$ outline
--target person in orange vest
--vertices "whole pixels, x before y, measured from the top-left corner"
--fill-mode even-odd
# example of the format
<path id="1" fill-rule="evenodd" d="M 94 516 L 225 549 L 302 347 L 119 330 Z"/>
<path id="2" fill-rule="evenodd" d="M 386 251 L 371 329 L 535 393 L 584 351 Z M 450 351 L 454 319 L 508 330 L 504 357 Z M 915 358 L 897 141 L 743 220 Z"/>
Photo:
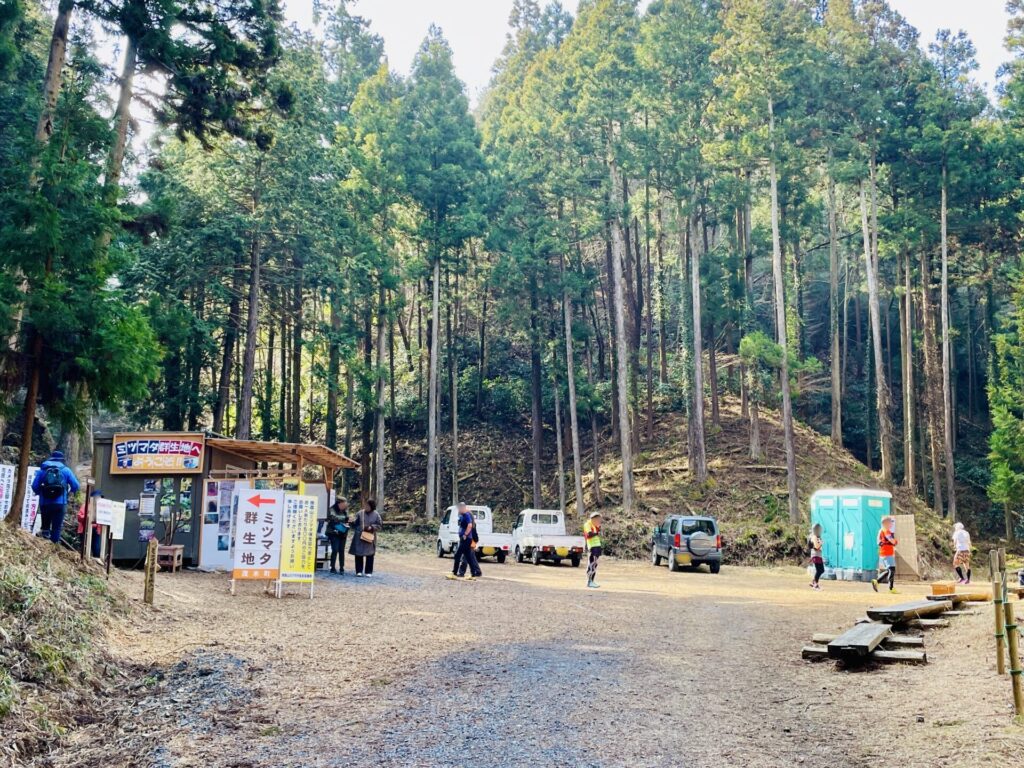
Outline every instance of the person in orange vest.
<path id="1" fill-rule="evenodd" d="M 589 554 L 587 572 L 587 588 L 600 588 L 596 581 L 596 574 L 599 560 L 602 553 L 601 526 L 602 518 L 600 512 L 592 512 L 583 526 L 583 530 L 586 548 Z"/>
<path id="2" fill-rule="evenodd" d="M 897 593 L 895 587 L 896 564 L 895 549 L 898 543 L 895 533 L 895 520 L 891 517 L 885 517 L 882 521 L 882 527 L 878 534 L 879 560 L 879 576 L 871 582 L 873 588 L 877 593 L 879 582 L 888 582 L 890 595 Z"/>

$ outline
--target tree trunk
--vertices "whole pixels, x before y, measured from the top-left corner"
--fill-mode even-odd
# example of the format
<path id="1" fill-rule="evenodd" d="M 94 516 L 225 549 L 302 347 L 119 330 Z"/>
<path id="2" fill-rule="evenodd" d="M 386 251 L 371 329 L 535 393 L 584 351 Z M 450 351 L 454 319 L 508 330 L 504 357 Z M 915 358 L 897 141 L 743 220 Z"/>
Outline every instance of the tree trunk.
<path id="1" fill-rule="evenodd" d="M 711 413 L 712 423 L 715 428 L 719 428 L 721 423 L 720 416 L 719 394 L 720 390 L 717 360 L 717 335 L 713 316 L 709 321 L 708 346 L 711 407 Z"/>
<path id="2" fill-rule="evenodd" d="M 377 510 L 383 515 L 385 507 L 385 450 L 386 432 L 385 415 L 386 411 L 385 362 L 386 349 L 385 345 L 387 322 L 386 294 L 383 285 L 379 288 L 378 303 L 378 323 L 376 344 L 377 352 L 376 364 L 377 368 L 376 389 L 377 410 L 376 417 L 376 494 Z"/>
<path id="3" fill-rule="evenodd" d="M 932 475 L 933 499 L 933 508 L 937 514 L 942 515 L 944 510 L 941 482 L 942 475 L 939 443 L 942 439 L 941 412 L 942 414 L 941 377 L 937 356 L 937 345 L 934 315 L 930 294 L 931 290 L 931 274 L 926 250 L 922 245 L 920 258 L 922 293 L 922 312 L 924 335 L 925 385 Z"/>
<path id="4" fill-rule="evenodd" d="M 352 446 L 354 415 L 354 398 L 355 388 L 354 375 L 350 364 L 346 364 L 345 375 L 346 396 L 344 426 L 344 454 L 351 459 L 352 453 Z M 342 485 L 342 493 L 348 493 L 348 470 L 343 470 Z"/>
<path id="5" fill-rule="evenodd" d="M 432 520 L 436 515 L 435 509 L 437 470 L 438 459 L 437 454 L 437 421 L 438 405 L 437 401 L 439 305 L 440 275 L 440 255 L 435 255 L 433 264 L 432 279 L 431 325 L 429 331 L 428 421 L 427 452 L 427 465 L 425 517 Z"/>
<path id="6" fill-rule="evenodd" d="M 613 219 L 611 223 L 613 272 L 610 276 L 613 296 L 614 324 L 619 432 L 622 461 L 622 512 L 628 518 L 634 511 L 633 464 L 630 414 L 628 398 L 629 356 L 626 337 L 623 262 L 625 255 L 625 244 L 621 219 L 625 202 L 621 197 L 622 184 L 619 170 L 609 144 L 608 151 L 608 160 L 612 193 L 612 211 Z"/>
<path id="7" fill-rule="evenodd" d="M 252 405 L 256 350 L 258 339 L 258 323 L 260 306 L 261 238 L 260 225 L 258 220 L 261 196 L 261 174 L 262 160 L 257 158 L 252 196 L 253 233 L 250 249 L 250 270 L 247 315 L 247 323 L 242 372 L 242 391 L 238 409 L 238 416 L 235 433 L 237 439 L 249 439 L 252 435 Z"/>
<path id="8" fill-rule="evenodd" d="M 947 202 L 948 190 L 948 170 L 944 159 L 942 167 L 940 225 L 941 231 L 941 319 L 942 341 L 942 378 L 944 429 L 944 449 L 947 508 L 948 515 L 955 523 L 958 519 L 955 485 L 955 470 L 953 452 L 954 427 L 951 379 L 951 365 L 952 351 L 951 346 L 948 271 Z"/>
<path id="9" fill-rule="evenodd" d="M 888 486 L 892 483 L 892 451 L 891 424 L 889 414 L 889 392 L 886 380 L 885 363 L 882 346 L 879 295 L 877 254 L 875 245 L 877 234 L 872 232 L 868 222 L 867 193 L 862 181 L 860 199 L 864 245 L 865 264 L 869 298 L 869 312 L 871 329 L 876 390 L 876 398 L 879 429 L 879 441 L 881 457 L 881 481 Z M 873 158 L 872 160 L 871 184 L 874 184 Z M 872 193 L 872 214 L 874 214 L 874 197 Z"/>
<path id="10" fill-rule="evenodd" d="M 904 486 L 912 491 L 916 488 L 916 465 L 914 453 L 914 411 L 915 405 L 913 367 L 913 333 L 912 318 L 913 296 L 911 288 L 911 275 L 909 253 L 905 247 L 903 251 L 904 293 L 900 316 L 900 331 L 902 376 L 904 451 Z"/>
<path id="11" fill-rule="evenodd" d="M 268 441 L 272 439 L 273 408 L 273 397 L 274 375 L 273 371 L 276 337 L 276 327 L 272 317 L 268 317 L 268 340 L 266 361 L 264 369 L 264 388 L 261 407 L 261 439 Z M 338 371 L 335 367 L 334 376 L 334 385 L 336 393 Z M 329 447 L 336 448 L 336 424 L 335 426 L 335 444 L 327 443 Z M 337 414 L 335 406 L 335 419 Z M 198 392 L 198 388 L 193 391 Z"/>
<path id="12" fill-rule="evenodd" d="M 34 426 L 40 379 L 40 371 L 43 348 L 43 340 L 41 335 L 33 330 L 31 349 L 32 354 L 28 370 L 28 382 L 23 409 L 23 429 L 21 439 L 19 458 L 16 474 L 14 491 L 9 512 L 5 520 L 10 528 L 20 527 L 22 507 L 30 480 L 27 476 L 32 446 Z"/>
<path id="13" fill-rule="evenodd" d="M 479 334 L 479 361 L 475 411 L 478 419 L 482 416 L 484 396 L 484 384 L 487 373 L 487 357 L 486 334 L 488 311 L 489 287 L 485 283 L 484 287 Z"/>
<path id="14" fill-rule="evenodd" d="M 217 400 L 214 407 L 212 431 L 217 434 L 223 434 L 226 413 L 231 395 L 231 380 L 235 356 L 234 347 L 240 328 L 240 319 L 242 259 L 241 253 L 236 254 L 231 282 L 231 297 L 229 303 L 227 323 L 224 332 L 221 364 L 220 369 Z"/>
<path id="15" fill-rule="evenodd" d="M 566 508 L 566 491 L 562 424 L 559 381 L 554 374 L 552 378 L 554 406 L 556 442 L 556 449 L 558 476 L 559 509 L 564 512 Z M 553 355 L 552 372 L 557 371 L 557 355 Z"/>
<path id="16" fill-rule="evenodd" d="M 301 416 L 301 386 L 303 338 L 304 328 L 303 305 L 303 262 L 297 251 L 293 256 L 293 267 L 295 271 L 295 279 L 292 308 L 293 326 L 291 353 L 291 410 L 289 426 L 289 441 L 294 442 L 300 442 Z"/>
<path id="17" fill-rule="evenodd" d="M 704 411 L 703 342 L 700 272 L 701 248 L 693 248 L 690 260 L 693 351 L 693 399 L 694 407 L 692 415 L 694 436 L 693 445 L 694 452 L 692 462 L 694 473 L 693 477 L 699 484 L 707 481 L 707 464 L 705 442 Z M 691 224 L 695 231 L 697 224 L 695 213 Z M 701 241 L 705 251 L 708 245 L 705 239 Z M 704 227 L 703 220 L 700 227 Z"/>
<path id="18" fill-rule="evenodd" d="M 340 337 L 342 318 L 341 299 L 338 286 L 333 284 L 329 289 L 329 318 L 330 328 L 328 342 L 327 397 L 327 407 L 325 437 L 326 446 L 333 449 L 337 448 L 341 353 Z"/>
<path id="19" fill-rule="evenodd" d="M 574 351 L 572 324 L 572 308 L 569 290 L 564 278 L 564 257 L 560 255 L 560 269 L 563 274 L 563 313 L 567 379 L 569 417 L 571 433 L 571 445 L 573 457 L 574 486 L 576 497 L 576 513 L 582 519 L 585 513 L 582 482 L 582 463 L 580 451 L 580 440 L 576 397 Z"/>
<path id="20" fill-rule="evenodd" d="M 775 158 L 774 121 L 774 104 L 770 98 L 768 104 L 769 114 L 770 156 L 769 165 L 774 286 L 776 318 L 778 329 L 778 342 L 782 351 L 780 378 L 781 382 L 789 509 L 790 520 L 794 523 L 799 523 L 801 518 L 798 497 L 792 407 L 789 376 L 788 351 L 784 287 L 784 275 L 779 222 L 778 182 Z"/>
<path id="21" fill-rule="evenodd" d="M 600 447 L 596 413 L 593 407 L 589 407 L 592 447 L 593 493 L 595 506 L 599 507 L 603 506 L 604 500 L 600 480 Z M 592 393 L 594 386 L 593 364 L 591 347 L 588 339 L 586 346 L 586 364 L 588 388 Z"/>
<path id="22" fill-rule="evenodd" d="M 531 371 L 531 422 L 532 492 L 534 508 L 542 508 L 542 459 L 543 437 L 542 410 L 542 376 L 541 343 L 539 327 L 539 306 L 538 287 L 535 273 L 530 274 L 530 349 Z"/>
<path id="23" fill-rule="evenodd" d="M 842 371 L 840 347 L 839 296 L 839 266 L 838 218 L 835 182 L 829 173 L 828 184 L 828 215 L 830 260 L 829 265 L 829 277 L 831 373 L 831 440 L 834 447 L 842 448 Z"/>
<path id="24" fill-rule="evenodd" d="M 43 105 L 37 121 L 35 136 L 36 145 L 33 165 L 37 167 L 39 155 L 52 136 L 54 115 L 62 86 L 62 76 L 66 58 L 66 50 L 72 14 L 75 4 L 74 0 L 61 0 L 51 36 L 48 60 L 43 87 Z"/>
<path id="25" fill-rule="evenodd" d="M 451 495 L 451 504 L 455 505 L 459 502 L 458 491 L 459 452 L 458 423 L 458 377 L 456 369 L 456 361 L 454 353 L 454 341 L 452 315 L 454 310 L 449 303 L 446 313 L 446 332 L 449 384 L 451 419 L 452 445 L 451 476 L 452 480 Z"/>

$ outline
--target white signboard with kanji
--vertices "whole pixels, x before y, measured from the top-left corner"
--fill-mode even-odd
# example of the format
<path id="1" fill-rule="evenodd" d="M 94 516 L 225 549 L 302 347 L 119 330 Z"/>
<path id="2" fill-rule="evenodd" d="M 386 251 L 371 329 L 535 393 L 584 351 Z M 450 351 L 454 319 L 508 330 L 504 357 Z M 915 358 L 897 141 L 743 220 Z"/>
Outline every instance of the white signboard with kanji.
<path id="1" fill-rule="evenodd" d="M 234 524 L 234 540 L 232 580 L 259 580 L 276 581 L 280 574 L 280 558 L 283 524 L 285 491 L 276 490 L 261 490 L 239 489 L 233 494 L 237 497 L 236 516 Z"/>
<path id="2" fill-rule="evenodd" d="M 27 530 L 38 529 L 38 496 L 32 491 L 30 486 L 39 468 L 35 467 L 29 467 L 27 473 L 27 486 L 21 513 L 21 527 Z M 13 501 L 14 485 L 17 469 L 15 465 L 0 465 L 0 520 L 6 517 Z"/>

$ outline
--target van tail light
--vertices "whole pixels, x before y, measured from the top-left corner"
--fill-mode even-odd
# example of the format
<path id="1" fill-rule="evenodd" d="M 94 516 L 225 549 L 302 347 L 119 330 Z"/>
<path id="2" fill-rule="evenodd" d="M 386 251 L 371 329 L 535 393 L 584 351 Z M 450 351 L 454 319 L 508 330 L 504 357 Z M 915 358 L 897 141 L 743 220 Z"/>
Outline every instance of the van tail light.
<path id="1" fill-rule="evenodd" d="M 721 535 L 716 535 L 715 543 L 716 549 L 721 549 L 722 547 L 722 539 Z"/>
<path id="2" fill-rule="evenodd" d="M 678 548 L 679 547 L 681 547 L 681 534 L 677 533 L 674 537 L 674 546 Z"/>

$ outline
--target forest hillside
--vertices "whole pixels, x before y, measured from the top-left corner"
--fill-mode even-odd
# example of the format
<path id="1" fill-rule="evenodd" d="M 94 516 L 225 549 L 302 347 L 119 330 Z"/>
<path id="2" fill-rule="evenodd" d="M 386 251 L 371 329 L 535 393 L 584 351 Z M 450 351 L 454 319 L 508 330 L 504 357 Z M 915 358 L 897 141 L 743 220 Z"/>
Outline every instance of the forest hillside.
<path id="1" fill-rule="evenodd" d="M 785 552 L 807 525 L 807 496 L 819 483 L 866 482 L 923 500 L 946 525 L 963 520 L 979 540 L 1024 535 L 1024 227 L 1024 3 L 1009 4 L 1005 66 L 991 94 L 978 80 L 975 44 L 962 31 L 916 29 L 884 0 L 582 0 L 573 14 L 557 3 L 515 0 L 487 90 L 472 104 L 443 29 L 429 27 L 407 73 L 392 68 L 382 40 L 354 2 L 319 3 L 310 29 L 290 25 L 274 0 L 12 1 L 0 13 L 0 329 L 0 441 L 19 460 L 13 503 L 18 508 L 39 443 L 81 458 L 93 424 L 109 418 L 138 429 L 206 431 L 235 438 L 321 443 L 355 458 L 361 471 L 346 481 L 387 510 L 428 521 L 487 476 L 485 491 L 506 506 L 562 506 L 578 517 L 598 502 L 622 508 L 621 521 L 649 524 L 658 511 L 685 504 L 740 522 L 787 526 L 768 541 L 738 528 L 734 538 L 752 560 Z"/>

